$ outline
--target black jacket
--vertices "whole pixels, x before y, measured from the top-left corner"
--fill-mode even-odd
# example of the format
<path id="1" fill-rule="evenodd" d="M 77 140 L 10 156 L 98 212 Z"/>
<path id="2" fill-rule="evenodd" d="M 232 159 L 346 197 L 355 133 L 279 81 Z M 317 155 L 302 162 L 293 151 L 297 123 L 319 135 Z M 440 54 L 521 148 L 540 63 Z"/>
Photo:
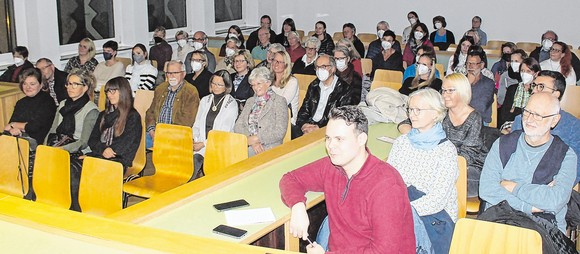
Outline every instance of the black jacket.
<path id="1" fill-rule="evenodd" d="M 326 54 L 332 56 L 333 56 L 333 51 L 335 47 L 335 45 L 333 39 L 331 35 L 327 33 L 325 33 L 325 37 L 321 42 L 320 49 L 319 47 L 318 54 Z M 316 34 L 314 34 L 311 36 L 318 38 Z"/>
<path id="2" fill-rule="evenodd" d="M 19 75 L 22 71 L 30 68 L 34 68 L 33 64 L 29 61 L 25 60 L 23 64 L 19 67 L 16 67 L 16 65 L 10 65 L 6 71 L 0 76 L 0 81 L 9 82 L 13 82 L 18 83 L 19 81 Z"/>
<path id="3" fill-rule="evenodd" d="M 316 75 L 316 72 L 314 67 L 315 63 L 310 64 L 309 66 L 305 66 L 305 62 L 301 60 L 303 59 L 301 58 L 297 59 L 292 67 L 292 74 L 299 74 Z"/>
<path id="4" fill-rule="evenodd" d="M 327 102 L 322 119 L 316 123 L 312 118 L 317 108 L 320 97 L 320 93 L 321 91 L 319 85 L 320 81 L 317 77 L 308 87 L 308 89 L 302 105 L 298 113 L 296 122 L 296 126 L 301 128 L 306 123 L 315 124 L 321 127 L 327 126 L 328 118 L 328 114 L 331 108 L 347 105 L 355 105 L 354 89 L 339 78 L 333 91 L 330 95 Z"/>
<path id="5" fill-rule="evenodd" d="M 209 81 L 212 75 L 212 73 L 205 68 L 195 80 L 193 80 L 193 75 L 194 77 L 195 73 L 191 73 L 186 75 L 185 78 L 186 81 L 194 85 L 197 89 L 199 96 L 200 99 L 210 94 L 210 90 L 209 89 L 210 85 Z"/>
<path id="6" fill-rule="evenodd" d="M 354 36 L 354 39 L 352 43 L 356 50 L 359 54 L 361 58 L 364 58 L 365 54 L 365 49 L 364 45 L 360 39 L 358 37 Z"/>
<path id="7" fill-rule="evenodd" d="M 54 90 L 56 94 L 57 98 L 57 100 L 59 103 L 63 100 L 67 99 L 69 97 L 65 86 L 67 79 L 68 73 L 67 73 L 56 68 L 55 67 L 54 74 Z"/>
<path id="8" fill-rule="evenodd" d="M 258 45 L 258 31 L 262 28 L 258 28 L 258 29 L 252 32 L 249 36 L 247 41 L 246 42 L 246 49 L 250 51 L 251 52 L 254 47 Z M 270 43 L 275 43 L 275 39 L 277 35 L 274 31 L 270 29 Z"/>
<path id="9" fill-rule="evenodd" d="M 571 64 L 573 69 L 576 74 L 576 81 L 580 80 L 580 75 L 577 73 L 580 73 L 580 60 L 573 52 L 569 52 L 571 53 Z M 539 62 L 539 56 L 541 48 L 541 46 L 539 46 L 530 53 L 529 57 L 531 57 L 535 59 Z"/>
<path id="10" fill-rule="evenodd" d="M 239 85 L 237 90 L 234 90 L 233 86 L 230 94 L 231 95 L 236 99 L 241 108 L 245 105 L 246 100 L 254 95 L 254 92 L 249 83 L 249 77 L 251 72 L 248 72 L 245 76 L 241 83 Z M 232 83 L 235 79 L 237 73 L 233 73 L 232 75 L 231 73 L 231 77 Z"/>

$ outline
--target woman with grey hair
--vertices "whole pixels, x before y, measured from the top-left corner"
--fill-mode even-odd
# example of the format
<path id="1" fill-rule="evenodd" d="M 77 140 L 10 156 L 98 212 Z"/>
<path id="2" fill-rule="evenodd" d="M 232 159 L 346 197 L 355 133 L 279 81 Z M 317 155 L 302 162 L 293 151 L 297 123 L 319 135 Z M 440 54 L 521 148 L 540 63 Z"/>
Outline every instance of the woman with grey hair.
<path id="1" fill-rule="evenodd" d="M 238 106 L 234 97 L 230 95 L 233 85 L 229 73 L 223 69 L 213 74 L 209 80 L 210 88 L 210 94 L 201 99 L 193 126 L 194 142 L 194 179 L 200 177 L 200 169 L 203 163 L 207 141 L 207 136 L 210 130 L 218 130 L 222 131 L 233 132 L 236 119 L 238 116 Z"/>
<path id="2" fill-rule="evenodd" d="M 265 151 L 281 144 L 287 131 L 289 117 L 287 104 L 285 98 L 275 93 L 271 88 L 274 78 L 273 73 L 268 69 L 264 67 L 260 67 L 253 70 L 250 75 L 249 80 L 255 95 L 248 99 L 239 117 L 236 122 L 234 129 L 236 133 L 240 133 L 246 135 L 248 139 L 248 154 L 251 156 Z"/>
<path id="3" fill-rule="evenodd" d="M 412 92 L 409 97 L 408 115 L 412 123 L 413 128 L 410 132 L 397 138 L 394 142 L 387 161 L 391 165 L 400 173 L 408 189 L 411 205 L 423 222 L 432 219 L 447 222 L 450 227 L 442 226 L 443 230 L 437 225 L 429 223 L 424 223 L 426 228 L 433 227 L 427 230 L 428 236 L 436 253 L 448 253 L 453 231 L 453 224 L 458 220 L 458 213 L 457 192 L 455 184 L 459 174 L 457 162 L 457 151 L 453 143 L 447 139 L 446 135 L 441 122 L 445 118 L 447 110 L 442 95 L 430 87 Z"/>
<path id="4" fill-rule="evenodd" d="M 301 45 L 301 39 L 299 34 L 295 31 L 291 31 L 287 36 L 289 45 L 286 49 L 289 54 L 291 58 L 292 63 L 294 63 L 303 56 L 306 52 L 305 48 Z"/>
<path id="5" fill-rule="evenodd" d="M 284 51 L 286 51 L 286 49 L 282 44 L 276 43 L 271 43 L 267 51 L 266 59 L 261 62 L 255 66 L 255 68 L 262 67 L 272 68 L 271 67 L 274 56 L 277 52 Z"/>
<path id="6" fill-rule="evenodd" d="M 219 60 L 217 61 L 216 70 L 216 71 L 221 70 L 227 70 L 230 74 L 235 72 L 233 61 L 233 57 L 238 50 L 239 50 L 241 45 L 241 41 L 235 37 L 231 37 L 226 40 L 225 47 L 225 57 L 223 57 Z"/>
<path id="7" fill-rule="evenodd" d="M 304 43 L 306 52 L 302 58 L 295 61 L 292 70 L 292 74 L 301 74 L 316 75 L 315 66 L 315 62 L 318 57 L 318 51 L 320 47 L 321 43 L 316 37 L 311 37 Z"/>

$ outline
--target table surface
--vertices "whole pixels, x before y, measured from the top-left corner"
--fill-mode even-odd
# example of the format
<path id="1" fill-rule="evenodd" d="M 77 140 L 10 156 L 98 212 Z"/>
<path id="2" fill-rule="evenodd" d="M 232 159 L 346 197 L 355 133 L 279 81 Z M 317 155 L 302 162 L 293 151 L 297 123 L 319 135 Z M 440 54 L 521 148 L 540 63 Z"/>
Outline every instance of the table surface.
<path id="1" fill-rule="evenodd" d="M 140 222 L 140 225 L 188 234 L 212 238 L 227 241 L 250 243 L 261 237 L 266 233 L 288 221 L 290 216 L 290 209 L 283 204 L 280 198 L 280 193 L 278 185 L 283 174 L 322 157 L 326 155 L 324 141 L 319 139 L 313 146 L 301 150 L 291 157 L 285 158 L 227 185 L 181 204 Z M 220 224 L 226 224 L 225 214 L 214 210 L 213 204 L 235 200 L 244 199 L 249 202 L 251 206 L 240 209 L 246 209 L 270 207 L 274 214 L 276 221 L 272 223 L 264 223 L 237 227 L 249 231 L 243 239 L 236 239 L 212 233 L 212 229 Z M 388 136 L 395 137 L 399 135 L 394 124 L 376 124 L 369 127 L 369 137 L 367 145 L 373 154 L 384 161 L 387 156 L 392 144 L 377 140 L 380 136 Z M 309 208 L 323 200 L 323 194 L 311 192 L 307 194 Z"/>

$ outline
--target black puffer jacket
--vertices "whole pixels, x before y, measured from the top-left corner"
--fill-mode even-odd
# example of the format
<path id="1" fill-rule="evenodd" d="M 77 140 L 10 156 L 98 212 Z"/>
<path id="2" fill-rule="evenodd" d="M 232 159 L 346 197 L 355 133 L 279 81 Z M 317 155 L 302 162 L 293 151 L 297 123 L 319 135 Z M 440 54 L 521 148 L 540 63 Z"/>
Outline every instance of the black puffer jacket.
<path id="1" fill-rule="evenodd" d="M 336 76 L 333 77 L 338 79 L 336 85 L 333 91 L 330 95 L 327 102 L 322 119 L 317 122 L 312 119 L 316 111 L 320 97 L 321 91 L 319 85 L 320 81 L 318 78 L 311 82 L 309 86 L 302 105 L 298 113 L 296 122 L 296 126 L 301 127 L 306 123 L 318 125 L 320 128 L 326 126 L 328 119 L 328 114 L 331 108 L 347 105 L 355 105 L 354 89 L 344 81 Z"/>
<path id="2" fill-rule="evenodd" d="M 331 35 L 327 33 L 325 33 L 325 37 L 321 42 L 321 43 L 320 47 L 318 51 L 318 54 L 322 54 L 333 55 L 333 51 L 335 47 L 335 45 L 333 39 Z M 316 34 L 315 34 L 312 36 L 318 38 Z"/>

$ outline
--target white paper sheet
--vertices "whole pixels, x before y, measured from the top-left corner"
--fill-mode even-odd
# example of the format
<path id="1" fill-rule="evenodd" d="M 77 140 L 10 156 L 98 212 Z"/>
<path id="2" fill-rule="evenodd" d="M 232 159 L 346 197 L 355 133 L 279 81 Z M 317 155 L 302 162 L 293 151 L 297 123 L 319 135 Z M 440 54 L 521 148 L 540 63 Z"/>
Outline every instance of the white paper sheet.
<path id="1" fill-rule="evenodd" d="M 275 221 L 275 217 L 270 207 L 266 208 L 262 208 L 242 210 L 234 210 L 224 211 L 226 219 L 228 225 L 233 226 L 237 226 L 255 224 L 260 223 L 271 222 Z"/>

